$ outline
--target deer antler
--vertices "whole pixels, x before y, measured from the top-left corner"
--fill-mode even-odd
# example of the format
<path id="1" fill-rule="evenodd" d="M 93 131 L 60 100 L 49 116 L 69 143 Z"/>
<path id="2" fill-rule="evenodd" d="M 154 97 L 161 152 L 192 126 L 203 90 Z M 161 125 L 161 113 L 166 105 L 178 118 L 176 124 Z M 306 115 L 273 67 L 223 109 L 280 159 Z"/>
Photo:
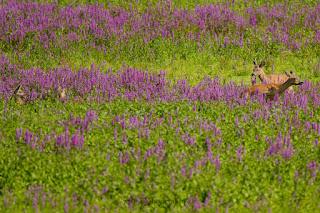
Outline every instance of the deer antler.
<path id="1" fill-rule="evenodd" d="M 262 61 L 259 66 L 260 67 L 266 66 L 265 65 L 265 61 Z"/>
<path id="2" fill-rule="evenodd" d="M 256 59 L 252 59 L 252 60 L 255 66 L 257 64 L 256 61 Z"/>

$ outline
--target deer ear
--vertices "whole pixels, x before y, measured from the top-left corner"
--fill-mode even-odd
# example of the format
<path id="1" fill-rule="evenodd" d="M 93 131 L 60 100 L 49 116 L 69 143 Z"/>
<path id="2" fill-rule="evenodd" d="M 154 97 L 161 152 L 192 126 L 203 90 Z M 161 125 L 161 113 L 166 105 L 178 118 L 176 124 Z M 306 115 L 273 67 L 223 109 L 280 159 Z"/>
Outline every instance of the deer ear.
<path id="1" fill-rule="evenodd" d="M 14 90 L 14 94 L 18 93 L 17 92 L 21 87 L 21 85 L 20 85 Z"/>
<path id="2" fill-rule="evenodd" d="M 256 62 L 253 58 L 252 61 L 255 66 L 256 64 Z"/>
<path id="3" fill-rule="evenodd" d="M 265 66 L 265 62 L 264 61 L 258 66 L 261 67 Z"/>
<path id="4" fill-rule="evenodd" d="M 285 71 L 285 74 L 289 77 L 291 76 Z"/>

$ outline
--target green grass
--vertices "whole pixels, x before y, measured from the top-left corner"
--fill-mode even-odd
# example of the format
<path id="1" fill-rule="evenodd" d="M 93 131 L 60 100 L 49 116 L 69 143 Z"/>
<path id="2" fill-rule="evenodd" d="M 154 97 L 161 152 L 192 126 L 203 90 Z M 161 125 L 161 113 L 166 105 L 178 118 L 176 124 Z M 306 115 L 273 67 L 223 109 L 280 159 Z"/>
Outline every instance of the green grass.
<path id="1" fill-rule="evenodd" d="M 250 45 L 245 44 L 244 48 L 229 46 L 226 48 L 219 47 L 217 43 L 213 41 L 213 44 L 208 45 L 207 41 L 201 41 L 201 47 L 197 47 L 197 42 L 186 41 L 182 38 L 185 32 L 175 32 L 180 41 L 179 45 L 172 43 L 170 39 L 157 38 L 153 41 L 146 44 L 139 40 L 130 40 L 128 44 L 114 44 L 114 41 L 106 41 L 89 38 L 85 41 L 74 43 L 70 43 L 67 48 L 53 45 L 46 49 L 40 47 L 40 41 L 36 40 L 34 49 L 26 40 L 22 45 L 18 45 L 18 50 L 13 51 L 8 43 L 0 40 L 0 44 L 1 50 L 18 64 L 26 68 L 29 68 L 35 65 L 44 69 L 48 69 L 64 65 L 77 69 L 81 66 L 90 67 L 92 63 L 99 65 L 103 65 L 107 69 L 111 67 L 118 70 L 125 62 L 128 66 L 133 67 L 158 71 L 162 70 L 166 71 L 167 75 L 170 79 L 178 79 L 186 77 L 191 80 L 191 84 L 197 84 L 206 75 L 214 76 L 219 75 L 228 79 L 235 80 L 238 84 L 242 81 L 249 85 L 251 71 L 253 67 L 252 60 L 256 58 L 259 61 L 266 60 L 266 73 L 282 73 L 285 71 L 293 70 L 303 79 L 316 82 L 320 76 L 318 72 L 314 71 L 314 67 L 320 63 L 319 58 L 319 49 L 317 45 L 302 48 L 300 52 L 283 51 L 285 47 L 275 42 L 271 42 L 267 45 L 264 44 L 262 34 L 266 26 L 261 22 L 259 26 L 261 33 L 255 32 L 255 29 L 249 29 L 245 32 L 244 39 L 250 38 Z M 194 5 L 203 5 L 211 2 L 209 1 L 172 1 L 172 6 L 194 8 Z M 100 51 L 91 47 L 86 45 L 86 42 L 104 43 L 106 45 L 108 52 Z M 156 5 L 158 1 L 144 2 L 139 2 L 133 1 L 135 6 L 142 10 L 149 5 Z M 128 1 L 110 1 L 111 6 L 128 6 Z M 249 1 L 246 7 L 251 5 L 255 8 L 265 4 L 267 1 L 255 1 L 254 3 Z M 301 32 L 303 37 L 307 37 L 313 31 L 310 29 L 301 30 L 297 28 L 295 32 Z M 69 3 L 93 3 L 89 1 L 60 1 L 59 5 L 65 5 Z M 245 5 L 237 1 L 230 6 L 236 11 Z M 69 30 L 58 29 L 56 33 L 58 38 Z M 270 5 L 274 5 L 277 1 L 268 1 Z M 307 5 L 313 5 L 312 2 L 303 2 Z M 300 1 L 293 3 L 298 5 Z M 217 1 L 211 1 L 213 4 Z M 112 53 L 109 48 L 113 49 Z"/>
<path id="2" fill-rule="evenodd" d="M 159 4 L 158 0 L 143 1 L 131 0 L 126 1 L 122 0 L 60 0 L 58 5 L 66 6 L 70 5 L 87 4 L 104 4 L 106 8 L 110 4 L 115 7 L 118 6 L 128 8 L 131 3 L 134 9 L 138 7 L 143 11 L 148 5 L 155 6 Z M 172 0 L 171 3 L 172 7 L 186 8 L 191 9 L 198 5 L 212 4 L 217 3 L 223 3 L 228 2 L 225 0 L 189 0 L 191 1 L 183 0 Z M 282 0 L 257 0 L 253 2 L 248 0 L 246 5 L 245 5 L 243 1 L 235 0 L 233 5 L 232 2 L 234 1 L 227 1 L 231 4 L 231 7 L 234 7 L 240 10 L 242 9 L 247 5 L 251 5 L 254 7 L 258 7 L 268 3 L 271 5 L 274 5 L 278 3 L 284 3 L 288 1 Z M 310 5 L 316 5 L 316 1 L 307 0 L 303 3 Z M 56 1 L 52 0 L 36 0 L 36 2 L 46 3 L 46 2 L 50 3 Z M 292 1 L 291 4 L 298 4 L 302 1 Z"/>
<path id="3" fill-rule="evenodd" d="M 279 130 L 288 131 L 287 118 L 293 118 L 296 111 L 289 112 L 286 117 L 280 116 L 279 125 L 272 122 L 280 112 L 271 112 L 266 126 L 262 117 L 256 121 L 250 116 L 249 109 L 243 106 L 229 111 L 224 104 L 197 104 L 198 110 L 194 112 L 191 105 L 185 102 L 151 105 L 143 103 L 123 102 L 118 101 L 101 106 L 93 103 L 84 105 L 55 103 L 36 102 L 25 106 L 11 105 L 7 113 L 6 121 L 0 120 L 3 136 L 0 144 L 2 152 L 1 163 L 1 177 L 2 195 L 12 200 L 9 209 L 20 212 L 25 208 L 32 212 L 32 196 L 26 204 L 24 190 L 31 186 L 42 186 L 44 191 L 40 192 L 40 199 L 45 192 L 59 202 L 57 207 L 51 207 L 47 198 L 44 206 L 39 202 L 40 211 L 63 211 L 64 196 L 71 198 L 74 192 L 81 201 L 89 200 L 91 210 L 94 203 L 101 208 L 127 210 L 124 199 L 135 194 L 141 197 L 143 192 L 152 202 L 146 207 L 136 205 L 133 210 L 183 211 L 185 202 L 193 195 L 204 196 L 210 191 L 212 198 L 207 210 L 219 209 L 223 211 L 231 201 L 230 212 L 239 209 L 251 212 L 255 205 L 261 205 L 260 210 L 265 211 L 271 208 L 275 211 L 282 211 L 283 206 L 305 211 L 314 211 L 318 204 L 314 200 L 319 200 L 318 184 L 309 184 L 312 179 L 308 170 L 303 170 L 306 163 L 318 159 L 318 151 L 312 148 L 313 145 L 302 142 L 303 129 L 294 125 L 291 141 L 298 153 L 289 160 L 283 159 L 279 156 L 264 158 L 264 154 L 259 152 L 267 148 L 264 142 L 265 135 L 275 139 Z M 83 118 L 88 109 L 99 111 L 97 121 L 91 124 L 92 129 L 85 132 L 85 145 L 82 151 L 73 148 L 68 152 L 57 149 L 50 142 L 42 152 L 25 145 L 22 140 L 15 142 L 15 129 L 21 127 L 37 134 L 41 127 L 42 135 L 50 134 L 53 129 L 57 134 L 64 134 L 65 128 L 62 123 L 67 122 L 71 115 Z M 164 114 L 172 113 L 173 122 L 189 118 L 188 124 L 181 123 L 181 136 L 186 130 L 197 138 L 195 146 L 186 145 L 181 139 L 174 137 L 175 129 L 165 127 L 170 117 L 165 117 L 163 124 L 151 131 L 149 138 L 137 138 L 139 130 L 127 128 L 122 130 L 118 123 L 114 126 L 110 125 L 115 115 L 136 116 L 141 120 L 146 112 L 148 114 L 153 107 L 155 111 L 150 126 Z M 156 157 L 152 156 L 146 161 L 134 158 L 134 154 L 130 154 L 130 161 L 126 164 L 118 164 L 118 151 L 125 152 L 133 147 L 140 147 L 142 156 L 151 148 L 158 144 L 159 136 L 166 144 L 166 158 L 160 165 Z M 223 139 L 222 145 L 213 145 L 212 149 L 214 158 L 220 152 L 221 167 L 219 171 L 209 163 L 199 167 L 201 173 L 195 170 L 192 178 L 182 178 L 181 171 L 183 165 L 187 166 L 187 177 L 189 169 L 194 167 L 195 160 L 199 160 L 205 156 L 205 140 L 208 135 L 213 143 L 219 138 Z M 221 135 L 215 136 L 207 131 L 200 132 L 192 124 L 198 124 L 200 118 L 213 122 L 221 131 Z M 241 144 L 246 151 L 242 163 L 238 163 L 235 151 Z M 234 128 L 235 117 L 239 117 L 239 121 L 243 118 L 242 113 L 248 114 L 251 121 L 240 123 L 239 128 Z M 17 205 L 12 205 L 13 199 L 4 191 L 12 189 L 17 199 Z M 174 190 L 170 189 L 170 176 L 181 182 L 176 184 Z M 123 179 L 127 176 L 135 178 L 135 183 L 126 184 Z M 74 208 L 70 200 L 70 211 L 80 211 L 81 202 L 76 202 L 78 207 Z M 297 181 L 293 181 L 294 173 L 297 168 L 301 172 Z M 114 128 L 118 129 L 119 140 L 113 141 Z M 308 118 L 301 110 L 298 114 L 302 122 Z M 107 185 L 109 189 L 107 194 L 103 196 L 99 192 Z M 70 134 L 75 134 L 77 126 L 69 126 Z M 128 144 L 121 143 L 123 135 L 128 135 Z M 188 157 L 182 159 L 175 157 L 176 152 L 180 157 L 184 152 Z M 318 136 L 312 132 L 308 137 L 312 141 Z M 145 171 L 150 168 L 150 175 L 144 180 Z M 2 198 L 0 207 L 2 211 L 8 208 L 3 207 L 4 198 Z M 244 200 L 249 201 L 249 208 L 244 208 Z M 259 199 L 263 197 L 267 202 L 266 207 Z M 238 136 L 240 129 L 244 129 L 244 135 Z M 140 175 L 135 175 L 138 167 L 141 171 Z M 279 159 L 279 165 L 275 166 L 275 159 Z M 251 105 L 253 111 L 260 107 Z M 257 141 L 252 139 L 257 135 L 260 137 Z M 277 180 L 280 173 L 282 177 L 281 181 Z M 219 121 L 223 113 L 226 117 Z M 108 176 L 103 175 L 107 168 Z M 218 205 L 222 196 L 224 201 Z M 154 182 L 157 187 L 151 187 Z M 51 187 L 52 193 L 47 192 Z M 294 192 L 296 197 L 291 197 Z M 168 204 L 163 203 L 168 199 Z M 110 160 L 106 159 L 109 154 Z M 84 183 L 79 185 L 79 181 Z"/>
<path id="4" fill-rule="evenodd" d="M 319 107 L 312 105 L 312 98 L 309 97 L 307 108 L 303 109 L 296 106 L 284 109 L 282 103 L 275 104 L 274 108 L 266 108 L 257 102 L 248 102 L 246 106 L 234 105 L 217 101 L 207 102 L 196 102 L 184 101 L 164 103 L 160 101 L 155 103 L 120 100 L 100 104 L 96 102 L 71 102 L 64 103 L 56 99 L 39 99 L 21 106 L 11 101 L 0 100 L 0 212 L 65 212 L 65 206 L 68 202 L 69 212 L 95 211 L 94 205 L 99 205 L 100 211 L 137 212 L 195 212 L 192 204 L 186 205 L 190 199 L 196 196 L 202 204 L 209 198 L 208 207 L 202 207 L 201 212 L 225 211 L 234 212 L 260 212 L 266 212 L 270 209 L 274 212 L 319 212 L 319 163 L 320 147 L 313 144 L 319 137 L 318 131 L 306 130 L 307 122 L 320 124 Z M 316 67 L 320 62 L 318 45 L 297 52 L 281 51 L 284 47 L 276 43 L 262 44 L 263 38 L 255 37 L 249 31 L 245 36 L 252 39 L 252 45 L 242 48 L 231 46 L 226 49 L 203 43 L 200 49 L 195 42 L 182 40 L 176 45 L 160 38 L 146 44 L 140 49 L 141 41 L 133 40 L 123 47 L 122 55 L 118 55 L 120 46 L 114 46 L 114 52 L 106 53 L 85 45 L 84 41 L 70 45 L 66 48 L 55 46 L 43 49 L 37 40 L 33 49 L 25 43 L 14 50 L 0 38 L 0 49 L 20 68 L 28 69 L 34 66 L 47 70 L 60 66 L 68 66 L 75 70 L 95 64 L 102 67 L 105 71 L 110 68 L 116 71 L 124 65 L 150 71 L 165 71 L 167 78 L 173 81 L 186 78 L 191 85 L 196 85 L 207 75 L 213 77 L 218 75 L 226 79 L 224 82 L 234 81 L 239 84 L 251 85 L 250 77 L 253 68 L 252 59 L 265 60 L 266 65 L 264 69 L 266 73 L 279 73 L 292 70 L 301 78 L 313 82 L 319 82 L 320 74 Z M 65 135 L 67 126 L 69 136 L 77 134 L 79 127 L 83 133 L 85 143 L 81 149 L 70 146 L 70 150 L 55 146 L 58 135 Z M 282 143 L 286 134 L 291 136 L 290 141 L 293 147 L 293 156 L 287 160 L 281 153 L 291 147 L 285 147 L 269 155 L 269 141 L 276 142 L 280 131 L 282 135 Z M 98 1 L 128 8 L 129 2 L 143 11 L 150 3 L 146 1 L 104 1 Z M 172 0 L 173 7 L 194 8 L 196 4 L 201 5 L 215 1 L 182 1 Z M 88 122 L 88 126 L 84 128 L 78 123 L 71 123 L 72 119 L 80 118 L 82 122 L 89 111 L 95 111 L 98 120 Z M 26 129 L 40 138 L 34 148 L 24 141 Z M 92 1 L 71 1 L 61 0 L 60 5 L 92 3 Z M 208 150 L 207 138 L 211 140 L 212 161 L 207 160 Z M 129 120 L 136 116 L 141 126 L 132 127 Z M 130 160 L 125 163 L 119 162 L 120 151 L 125 159 L 127 151 Z M 256 7 L 266 4 L 265 0 L 248 3 Z M 237 0 L 234 9 L 240 11 L 245 5 Z M 317 164 L 317 168 L 313 170 L 307 167 L 314 160 Z M 238 160 L 237 152 L 242 145 L 242 161 Z M 24 133 L 16 140 L 16 133 L 21 127 Z M 211 129 L 204 130 L 204 122 L 212 125 Z M 131 209 L 128 205 L 129 196 L 134 201 Z M 218 154 L 222 165 L 218 166 L 215 160 Z M 164 157 L 157 153 L 147 154 L 156 148 Z M 160 137 L 165 144 L 165 149 L 159 145 Z M 149 205 L 143 205 L 144 198 L 149 199 Z M 150 122 L 142 125 L 146 115 Z M 121 125 L 123 115 L 127 127 Z M 314 1 L 308 1 L 304 4 L 314 5 Z M 156 5 L 158 1 L 151 0 L 151 5 Z M 196 137 L 194 146 L 189 141 Z M 267 1 L 272 5 L 280 1 Z M 40 149 L 39 147 L 44 140 L 46 144 Z M 105 185 L 109 190 L 102 194 Z M 295 177 L 295 171 L 299 171 L 299 176 Z M 30 189 L 41 186 L 41 190 Z M 146 128 L 150 135 L 146 137 Z M 141 157 L 137 157 L 139 148 Z M 172 178 L 176 181 L 172 187 Z M 150 55 L 152 47 L 154 55 Z M 311 110 L 315 116 L 310 116 Z M 86 208 L 86 200 L 89 204 Z"/>
<path id="5" fill-rule="evenodd" d="M 196 84 L 203 79 L 203 76 L 208 75 L 214 77 L 217 75 L 241 83 L 242 80 L 245 84 L 250 84 L 250 78 L 253 68 L 252 58 L 261 61 L 266 61 L 265 72 L 278 74 L 292 70 L 302 79 L 314 82 L 318 81 L 320 76 L 313 68 L 320 63 L 317 54 L 313 49 L 306 49 L 301 52 L 296 53 L 288 52 L 285 54 L 272 52 L 266 47 L 262 46 L 253 53 L 252 48 L 248 47 L 243 49 L 237 48 L 232 49 L 229 55 L 223 53 L 224 49 L 216 49 L 212 47 L 202 50 L 198 49 L 191 44 L 186 43 L 185 47 L 171 45 L 169 46 L 164 43 L 160 42 L 159 46 L 151 45 L 156 55 L 153 57 L 144 57 L 147 55 L 142 51 L 137 50 L 137 54 L 132 54 L 129 52 L 125 52 L 121 55 L 109 53 L 105 54 L 104 52 L 88 47 L 80 43 L 75 50 L 74 46 L 69 50 L 54 48 L 48 51 L 39 47 L 28 57 L 23 53 L 18 58 L 16 52 L 8 52 L 4 50 L 6 55 L 14 60 L 14 62 L 26 68 L 30 68 L 34 66 L 49 69 L 58 66 L 68 66 L 76 70 L 82 67 L 90 68 L 92 63 L 107 69 L 111 67 L 114 69 L 118 69 L 122 67 L 124 63 L 130 67 L 159 71 L 163 70 L 170 79 L 175 79 L 188 78 L 192 84 Z M 55 55 L 54 57 L 48 57 L 51 53 Z M 222 55 L 218 56 L 220 51 L 222 51 Z"/>

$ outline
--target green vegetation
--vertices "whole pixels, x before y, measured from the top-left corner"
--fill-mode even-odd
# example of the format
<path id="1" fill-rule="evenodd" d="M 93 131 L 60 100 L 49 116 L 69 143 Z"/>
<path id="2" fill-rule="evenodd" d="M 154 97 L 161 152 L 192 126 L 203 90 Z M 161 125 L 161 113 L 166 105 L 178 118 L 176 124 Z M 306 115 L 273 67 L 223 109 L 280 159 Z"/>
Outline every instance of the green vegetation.
<path id="1" fill-rule="evenodd" d="M 22 1 L 1 1 L 0 25 L 0 98 L 0 212 L 161 212 L 211 212 L 215 211 L 242 212 L 318 212 L 320 203 L 319 155 L 320 113 L 320 88 L 317 83 L 320 77 L 319 45 L 320 39 L 319 23 L 320 17 L 319 1 L 185 1 L 160 2 L 156 1 L 102 1 L 96 1 L 63 1 L 36 1 L 41 3 Z M 272 101 L 266 101 L 262 96 L 244 97 L 245 86 L 251 85 L 252 59 L 266 62 L 265 73 L 277 73 L 292 70 L 304 81 L 304 85 L 294 86 L 295 94 L 286 94 Z M 22 85 L 24 105 L 16 104 L 14 91 L 18 85 Z M 61 88 L 65 89 L 67 96 L 61 97 Z"/>

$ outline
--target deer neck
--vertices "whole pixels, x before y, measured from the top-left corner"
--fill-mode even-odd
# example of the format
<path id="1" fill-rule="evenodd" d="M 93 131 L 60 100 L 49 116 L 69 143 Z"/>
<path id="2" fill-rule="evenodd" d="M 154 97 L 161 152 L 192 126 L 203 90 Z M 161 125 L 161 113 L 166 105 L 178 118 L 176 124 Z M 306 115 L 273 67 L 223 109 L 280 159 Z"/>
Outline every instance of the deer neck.
<path id="1" fill-rule="evenodd" d="M 259 76 L 259 78 L 262 82 L 265 81 L 269 83 L 271 83 L 270 79 L 269 78 L 264 72 L 263 70 L 262 72 Z"/>
<path id="2" fill-rule="evenodd" d="M 283 92 L 289 88 L 289 87 L 293 85 L 291 84 L 293 83 L 289 82 L 289 80 L 284 83 L 282 84 L 281 85 L 279 89 L 279 94 L 283 93 Z"/>
<path id="3" fill-rule="evenodd" d="M 24 105 L 24 102 L 20 97 L 16 97 L 15 100 L 15 102 L 22 105 L 23 103 Z"/>

